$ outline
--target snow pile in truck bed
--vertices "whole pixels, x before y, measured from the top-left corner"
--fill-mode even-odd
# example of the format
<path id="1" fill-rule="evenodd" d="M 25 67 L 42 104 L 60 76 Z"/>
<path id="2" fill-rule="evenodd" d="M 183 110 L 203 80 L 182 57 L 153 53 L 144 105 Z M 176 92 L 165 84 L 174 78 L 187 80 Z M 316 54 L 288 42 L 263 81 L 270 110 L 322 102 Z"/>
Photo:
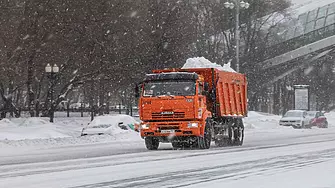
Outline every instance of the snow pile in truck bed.
<path id="1" fill-rule="evenodd" d="M 196 58 L 191 58 L 187 59 L 187 60 L 182 69 L 195 68 L 216 68 L 223 71 L 230 72 L 236 72 L 235 70 L 230 67 L 230 63 L 226 64 L 225 64 L 222 66 L 218 64 L 214 63 L 213 63 L 207 59 L 203 57 L 194 57 Z"/>

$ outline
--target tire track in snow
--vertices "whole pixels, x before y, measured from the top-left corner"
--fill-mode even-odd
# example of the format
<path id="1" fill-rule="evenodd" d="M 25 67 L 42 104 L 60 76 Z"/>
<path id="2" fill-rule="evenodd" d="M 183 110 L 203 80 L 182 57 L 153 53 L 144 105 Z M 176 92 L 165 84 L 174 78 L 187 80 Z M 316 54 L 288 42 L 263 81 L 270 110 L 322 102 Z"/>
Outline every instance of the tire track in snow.
<path id="1" fill-rule="evenodd" d="M 116 166 L 128 164 L 133 164 L 146 163 L 148 160 L 143 160 L 120 162 L 116 162 L 113 160 L 107 161 L 101 161 L 101 159 L 91 159 L 92 161 L 88 160 L 84 160 L 79 162 L 75 160 L 73 161 L 66 161 L 46 163 L 39 164 L 39 163 L 32 164 L 14 165 L 14 169 L 11 165 L 0 166 L 0 178 L 4 178 L 20 176 L 24 176 L 36 174 L 41 174 L 74 170 L 103 167 L 112 166 Z M 262 146 L 256 147 L 250 147 L 234 148 L 236 147 L 223 148 L 219 150 L 205 150 L 194 153 L 182 153 L 178 156 L 159 158 L 151 160 L 149 161 L 152 162 L 167 161 L 173 159 L 180 159 L 194 157 L 199 157 L 209 155 L 218 155 L 226 153 L 237 153 L 241 152 L 259 150 L 263 150 L 275 148 L 279 148 L 292 146 L 314 144 L 335 141 L 335 139 L 330 139 L 328 140 L 314 141 L 294 143 L 277 145 Z M 194 151 L 193 149 L 189 151 Z M 151 153 L 150 151 L 146 153 Z M 155 152 L 158 153 L 159 151 Z"/>
<path id="2" fill-rule="evenodd" d="M 315 152 L 310 152 L 297 155 L 292 155 L 281 157 L 276 157 L 265 159 L 256 160 L 217 166 L 215 167 L 202 168 L 190 170 L 186 170 L 160 174 L 153 176 L 145 176 L 120 180 L 105 182 L 94 184 L 72 187 L 75 188 L 89 188 L 102 187 L 111 188 L 116 187 L 120 188 L 137 187 L 186 187 L 192 185 L 199 184 L 211 181 L 226 179 L 241 179 L 256 175 L 268 174 L 272 172 L 284 172 L 320 163 L 334 159 L 335 155 L 335 149 L 327 150 Z M 187 182 L 185 183 L 178 183 L 180 182 Z"/>
<path id="3" fill-rule="evenodd" d="M 46 153 L 42 153 L 26 154 L 26 153 L 19 155 L 15 156 L 9 155 L 0 157 L 0 166 L 18 165 L 38 163 L 44 162 L 74 160 L 91 159 L 93 160 L 102 157 L 121 156 L 135 154 L 147 154 L 148 152 L 144 147 L 138 148 L 127 148 L 124 150 L 117 150 L 112 152 L 104 151 L 109 148 L 104 146 L 100 150 L 96 149 L 92 150 L 91 146 L 96 145 L 98 148 L 102 146 L 99 144 L 90 144 L 88 150 L 84 152 L 83 148 L 88 147 L 83 145 L 75 146 L 67 146 L 60 148 L 56 148 L 50 151 L 46 150 Z M 243 146 L 238 148 L 234 147 L 217 147 L 212 144 L 211 150 L 206 150 L 206 152 L 211 151 L 211 152 L 216 151 L 220 152 L 223 151 L 235 151 L 239 149 L 257 149 L 260 147 L 271 147 L 283 145 L 275 143 L 271 144 L 267 144 L 266 142 L 255 141 L 253 145 L 251 141 L 251 143 L 247 143 Z M 297 135 L 293 137 L 281 138 L 287 140 L 294 142 L 292 143 L 288 143 L 284 145 L 289 145 L 298 143 L 302 143 L 304 141 L 294 141 L 297 139 L 306 138 L 310 138 L 324 136 L 329 136 L 334 135 L 335 137 L 335 132 L 327 132 L 323 133 L 317 133 L 309 135 Z M 172 151 L 172 148 L 165 148 L 157 151 Z M 66 150 L 62 151 L 59 150 L 65 148 L 72 151 L 68 154 Z M 77 148 L 81 149 L 76 152 L 72 152 Z M 156 152 L 150 151 L 151 154 Z M 330 139 L 334 137 L 327 137 Z M 312 143 L 318 143 L 316 142 L 309 142 Z M 94 151 L 92 152 L 86 152 L 88 151 Z"/>

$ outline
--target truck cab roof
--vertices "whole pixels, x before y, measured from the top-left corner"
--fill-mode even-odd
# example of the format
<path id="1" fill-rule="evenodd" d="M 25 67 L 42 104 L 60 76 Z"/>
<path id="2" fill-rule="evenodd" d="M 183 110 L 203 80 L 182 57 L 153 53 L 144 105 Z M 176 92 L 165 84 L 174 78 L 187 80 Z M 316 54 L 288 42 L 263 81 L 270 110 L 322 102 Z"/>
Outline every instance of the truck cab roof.
<path id="1" fill-rule="evenodd" d="M 165 73 L 149 74 L 148 73 L 145 77 L 144 81 L 162 80 L 195 80 L 199 79 L 199 75 L 197 73 L 183 72 L 169 72 Z"/>

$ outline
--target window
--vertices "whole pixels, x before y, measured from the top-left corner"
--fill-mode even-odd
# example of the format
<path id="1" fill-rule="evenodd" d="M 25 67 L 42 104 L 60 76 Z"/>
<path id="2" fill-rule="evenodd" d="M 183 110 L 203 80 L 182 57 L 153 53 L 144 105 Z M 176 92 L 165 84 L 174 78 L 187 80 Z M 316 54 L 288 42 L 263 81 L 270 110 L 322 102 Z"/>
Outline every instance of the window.
<path id="1" fill-rule="evenodd" d="M 201 96 L 203 89 L 203 83 L 199 83 L 198 94 L 200 94 Z"/>
<path id="2" fill-rule="evenodd" d="M 309 117 L 313 117 L 313 118 L 317 116 L 317 113 L 313 112 L 307 112 L 307 116 Z"/>
<path id="3" fill-rule="evenodd" d="M 302 27 L 299 26 L 295 28 L 294 36 L 297 37 L 303 34 L 303 30 Z"/>
<path id="4" fill-rule="evenodd" d="M 316 18 L 317 10 L 316 9 L 314 10 L 309 12 L 308 15 L 307 22 L 310 22 L 315 20 Z"/>
<path id="5" fill-rule="evenodd" d="M 313 31 L 314 29 L 315 22 L 313 21 L 314 22 L 310 22 L 306 25 L 305 29 L 305 33 L 307 33 Z"/>
<path id="6" fill-rule="evenodd" d="M 319 7 L 318 13 L 317 19 L 318 17 L 318 19 L 321 18 L 325 17 L 327 15 L 328 5 L 320 8 Z"/>
<path id="7" fill-rule="evenodd" d="M 300 22 L 297 21 L 299 20 L 293 19 L 289 21 L 288 24 L 285 25 L 286 29 L 286 31 L 285 40 L 293 39 L 292 38 L 294 37 L 295 29 L 296 25 Z"/>
<path id="8" fill-rule="evenodd" d="M 286 40 L 292 39 L 294 36 L 295 32 L 295 28 L 289 28 L 286 35 Z"/>
<path id="9" fill-rule="evenodd" d="M 320 18 L 322 19 L 318 19 L 315 23 L 315 29 L 318 29 L 324 27 L 325 23 L 325 18 Z"/>
<path id="10" fill-rule="evenodd" d="M 284 117 L 303 117 L 301 116 L 306 115 L 306 112 L 296 111 L 289 111 L 285 113 Z"/>
<path id="11" fill-rule="evenodd" d="M 335 13 L 335 3 L 331 3 L 333 4 L 329 5 L 328 11 L 328 15 Z"/>
<path id="12" fill-rule="evenodd" d="M 193 81 L 176 81 L 173 80 L 169 81 L 154 81 L 145 83 L 144 88 L 143 96 L 147 97 L 166 96 L 191 96 L 195 95 L 196 92 L 195 87 L 195 82 Z"/>
<path id="13" fill-rule="evenodd" d="M 335 14 L 330 14 L 332 15 L 328 15 L 326 19 L 325 25 L 328 26 L 326 25 L 330 25 L 334 23 L 335 23 Z"/>
<path id="14" fill-rule="evenodd" d="M 305 13 L 300 15 L 299 15 L 298 19 L 300 23 L 304 24 L 305 22 L 306 24 L 307 14 L 309 13 Z"/>

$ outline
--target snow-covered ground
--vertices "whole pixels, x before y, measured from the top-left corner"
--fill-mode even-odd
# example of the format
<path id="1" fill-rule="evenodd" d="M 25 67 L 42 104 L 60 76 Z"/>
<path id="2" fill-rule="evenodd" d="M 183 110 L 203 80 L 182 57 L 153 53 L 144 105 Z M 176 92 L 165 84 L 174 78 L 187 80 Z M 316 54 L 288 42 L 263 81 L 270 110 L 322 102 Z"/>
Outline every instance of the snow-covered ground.
<path id="1" fill-rule="evenodd" d="M 27 148 L 45 148 L 61 146 L 76 145 L 95 143 L 102 143 L 118 141 L 132 141 L 138 139 L 140 139 L 137 132 L 131 131 L 115 130 L 115 134 L 85 136 L 81 136 L 82 129 L 88 124 L 90 123 L 90 117 L 56 117 L 53 124 L 48 122 L 49 118 L 16 118 L 0 120 L 0 148 L 10 150 L 14 147 Z M 138 120 L 137 118 L 133 119 L 128 115 L 128 119 Z"/>
<path id="2" fill-rule="evenodd" d="M 0 187 L 117 187 L 238 187 L 309 187 L 335 187 L 334 169 L 335 161 L 335 112 L 326 114 L 330 125 L 328 129 L 320 129 L 316 128 L 299 130 L 278 126 L 279 116 L 254 112 L 250 112 L 249 117 L 244 119 L 246 127 L 245 144 L 241 147 L 231 147 L 221 148 L 213 146 L 210 150 L 172 150 L 171 144 L 161 144 L 159 151 L 147 151 L 142 140 L 136 132 L 128 132 L 121 135 L 107 135 L 79 137 L 82 125 L 89 122 L 89 118 L 56 118 L 54 127 L 43 121 L 32 120 L 43 123 L 40 127 L 46 126 L 53 127 L 49 129 L 65 136 L 57 138 L 18 140 L 0 140 Z M 22 128 L 29 133 L 28 126 L 12 126 L 12 132 L 23 134 Z M 22 120 L 18 119 L 15 121 L 22 122 Z M 14 120 L 10 122 L 17 124 Z"/>

